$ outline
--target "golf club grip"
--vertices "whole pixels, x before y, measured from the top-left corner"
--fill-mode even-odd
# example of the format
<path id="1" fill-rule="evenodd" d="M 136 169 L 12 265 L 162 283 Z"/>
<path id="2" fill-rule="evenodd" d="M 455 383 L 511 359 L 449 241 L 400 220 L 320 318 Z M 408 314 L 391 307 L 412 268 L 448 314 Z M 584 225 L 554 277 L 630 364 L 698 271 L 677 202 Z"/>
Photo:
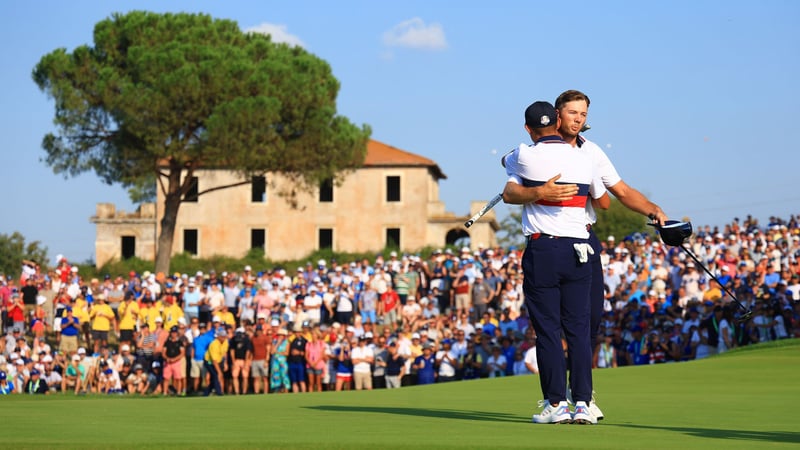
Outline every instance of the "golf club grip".
<path id="1" fill-rule="evenodd" d="M 479 211 L 467 221 L 464 224 L 466 228 L 470 227 L 478 220 L 490 210 L 498 203 L 502 200 L 502 193 L 498 194 L 493 198 Z"/>

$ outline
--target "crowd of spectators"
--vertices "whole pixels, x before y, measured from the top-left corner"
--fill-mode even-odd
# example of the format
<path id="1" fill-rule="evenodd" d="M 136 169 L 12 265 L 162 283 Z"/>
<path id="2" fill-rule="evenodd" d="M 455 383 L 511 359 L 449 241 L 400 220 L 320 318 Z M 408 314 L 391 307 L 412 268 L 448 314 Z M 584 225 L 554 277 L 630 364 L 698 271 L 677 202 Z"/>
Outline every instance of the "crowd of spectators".
<path id="1" fill-rule="evenodd" d="M 318 261 L 299 267 L 253 271 L 248 265 L 240 272 L 173 274 L 132 273 L 87 280 L 60 254 L 54 268 L 44 271 L 33 261 L 24 261 L 20 276 L 4 276 L 0 282 L 0 299 L 5 337 L 0 340 L 0 393 L 100 393 L 138 395 L 216 395 L 384 388 L 537 373 L 536 337 L 527 317 L 522 292 L 521 249 L 478 247 L 437 250 L 428 257 L 392 253 L 358 261 Z M 713 280 L 680 249 L 663 245 L 653 236 L 638 233 L 618 239 L 608 235 L 601 255 L 606 291 L 603 319 L 594 358 L 594 367 L 603 368 L 694 360 L 748 344 L 800 336 L 800 226 L 794 215 L 787 221 L 772 217 L 765 227 L 750 218 L 736 219 L 722 228 L 700 227 L 686 246 L 720 282 Z M 726 289 L 754 313 L 749 320 L 740 321 L 742 310 L 736 307 Z"/>

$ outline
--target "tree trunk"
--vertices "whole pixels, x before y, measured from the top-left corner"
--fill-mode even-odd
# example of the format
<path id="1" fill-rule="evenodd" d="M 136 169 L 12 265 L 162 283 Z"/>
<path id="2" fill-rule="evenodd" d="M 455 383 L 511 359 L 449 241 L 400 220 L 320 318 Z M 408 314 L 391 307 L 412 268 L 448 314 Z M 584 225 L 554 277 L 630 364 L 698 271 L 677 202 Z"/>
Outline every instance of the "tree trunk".
<path id="1" fill-rule="evenodd" d="M 182 198 L 181 173 L 180 169 L 172 168 L 169 173 L 167 189 L 164 204 L 164 213 L 160 223 L 161 227 L 156 248 L 155 269 L 156 273 L 161 272 L 167 275 L 169 274 L 172 249 L 177 218 Z"/>

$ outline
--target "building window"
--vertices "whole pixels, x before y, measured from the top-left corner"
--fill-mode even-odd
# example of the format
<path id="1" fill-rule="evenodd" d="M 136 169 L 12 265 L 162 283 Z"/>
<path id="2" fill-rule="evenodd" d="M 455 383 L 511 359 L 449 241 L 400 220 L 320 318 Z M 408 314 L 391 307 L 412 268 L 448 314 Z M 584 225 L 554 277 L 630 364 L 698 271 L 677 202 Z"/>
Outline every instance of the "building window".
<path id="1" fill-rule="evenodd" d="M 333 179 L 325 179 L 320 185 L 319 202 L 333 202 Z"/>
<path id="2" fill-rule="evenodd" d="M 199 182 L 198 177 L 194 176 L 190 178 L 190 188 L 188 192 L 184 196 L 183 202 L 198 202 L 198 195 L 199 189 L 198 191 Z"/>
<path id="3" fill-rule="evenodd" d="M 328 228 L 319 229 L 318 244 L 318 249 L 331 249 L 333 246 L 333 230 Z"/>
<path id="4" fill-rule="evenodd" d="M 398 202 L 401 200 L 400 189 L 400 176 L 386 176 L 386 202 Z"/>
<path id="5" fill-rule="evenodd" d="M 265 229 L 251 229 L 251 249 L 261 249 L 261 250 L 265 249 L 265 238 L 266 234 Z"/>
<path id="6" fill-rule="evenodd" d="M 136 244 L 136 240 L 135 236 L 121 236 L 121 259 L 126 260 L 136 256 L 135 252 Z"/>
<path id="7" fill-rule="evenodd" d="M 386 245 L 385 243 L 386 248 L 400 248 L 401 244 L 400 239 L 400 228 L 387 228 L 386 231 Z"/>
<path id="8" fill-rule="evenodd" d="M 184 229 L 183 234 L 183 251 L 190 254 L 194 255 L 198 255 L 198 229 Z"/>
<path id="9" fill-rule="evenodd" d="M 251 184 L 251 203 L 262 203 L 266 202 L 266 178 L 263 176 L 253 176 Z"/>

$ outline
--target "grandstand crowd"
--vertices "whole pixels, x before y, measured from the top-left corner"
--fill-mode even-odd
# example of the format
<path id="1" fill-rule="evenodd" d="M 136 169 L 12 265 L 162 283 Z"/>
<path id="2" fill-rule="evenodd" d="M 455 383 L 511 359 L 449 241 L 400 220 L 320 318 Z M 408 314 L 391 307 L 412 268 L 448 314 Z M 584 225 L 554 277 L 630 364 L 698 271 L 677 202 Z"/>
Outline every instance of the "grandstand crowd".
<path id="1" fill-rule="evenodd" d="M 0 394 L 58 392 L 139 395 L 226 395 L 384 388 L 537 373 L 536 337 L 527 317 L 522 292 L 521 248 L 468 248 L 438 250 L 424 258 L 416 255 L 378 254 L 373 260 L 309 262 L 301 267 L 221 272 L 109 274 L 102 279 L 83 279 L 77 267 L 59 254 L 55 268 L 43 269 L 34 261 L 23 261 L 21 273 L 1 277 L 0 288 L 4 336 L 0 341 Z M 593 359 L 596 369 L 694 360 L 753 343 L 800 337 L 800 225 L 794 215 L 788 221 L 773 217 L 762 227 L 754 219 L 735 220 L 721 228 L 699 227 L 686 246 L 720 282 L 716 282 L 679 248 L 662 245 L 656 237 L 638 233 L 618 239 L 608 235 L 601 257 L 606 288 L 603 318 Z M 722 285 L 753 313 L 747 321 Z"/>

